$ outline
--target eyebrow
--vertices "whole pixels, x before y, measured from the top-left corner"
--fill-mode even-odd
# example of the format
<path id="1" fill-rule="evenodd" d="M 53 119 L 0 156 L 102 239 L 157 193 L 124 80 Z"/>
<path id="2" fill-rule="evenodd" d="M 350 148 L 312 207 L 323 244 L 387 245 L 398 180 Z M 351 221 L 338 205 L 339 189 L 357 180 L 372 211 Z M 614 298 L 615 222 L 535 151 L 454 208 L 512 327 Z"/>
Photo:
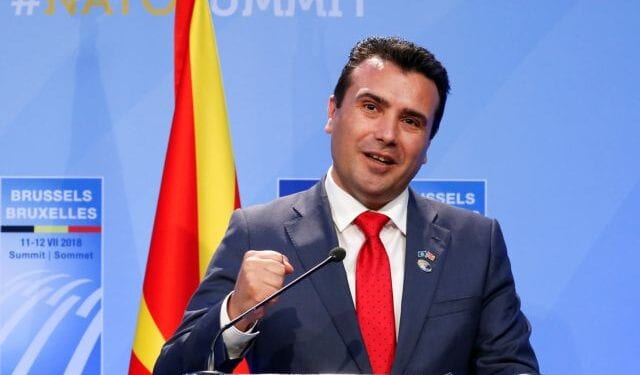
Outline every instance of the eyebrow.
<path id="1" fill-rule="evenodd" d="M 389 101 L 377 95 L 370 92 L 366 92 L 359 94 L 356 98 L 357 100 L 368 99 L 372 100 L 378 104 L 382 105 L 384 107 L 389 107 L 390 105 Z"/>
<path id="2" fill-rule="evenodd" d="M 357 101 L 366 98 L 370 99 L 386 108 L 390 107 L 389 101 L 377 95 L 370 92 L 365 92 L 360 94 L 356 97 Z M 425 125 L 428 123 L 429 117 L 422 113 L 416 110 L 408 108 L 403 108 L 402 113 L 406 115 L 419 118 L 425 120 Z"/>
<path id="3" fill-rule="evenodd" d="M 425 115 L 417 111 L 410 109 L 404 109 L 403 112 L 404 113 L 410 116 L 419 118 L 425 121 L 424 125 L 427 126 L 429 118 Z"/>

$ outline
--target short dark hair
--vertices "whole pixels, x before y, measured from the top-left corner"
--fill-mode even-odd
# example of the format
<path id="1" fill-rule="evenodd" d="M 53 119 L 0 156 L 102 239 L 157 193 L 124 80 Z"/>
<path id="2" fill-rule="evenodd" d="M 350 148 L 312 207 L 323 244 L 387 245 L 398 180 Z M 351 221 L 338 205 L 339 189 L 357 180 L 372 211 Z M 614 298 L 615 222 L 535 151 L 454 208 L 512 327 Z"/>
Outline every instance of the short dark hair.
<path id="1" fill-rule="evenodd" d="M 435 113 L 433 125 L 431 130 L 430 139 L 434 137 L 438 130 L 444 111 L 446 101 L 450 88 L 447 71 L 431 52 L 426 49 L 411 42 L 395 37 L 370 37 L 358 42 L 351 51 L 347 62 L 342 71 L 334 90 L 336 105 L 339 109 L 346 92 L 351 83 L 350 79 L 351 73 L 359 64 L 371 57 L 375 56 L 395 64 L 405 71 L 418 72 L 435 83 L 439 96 L 439 103 Z"/>

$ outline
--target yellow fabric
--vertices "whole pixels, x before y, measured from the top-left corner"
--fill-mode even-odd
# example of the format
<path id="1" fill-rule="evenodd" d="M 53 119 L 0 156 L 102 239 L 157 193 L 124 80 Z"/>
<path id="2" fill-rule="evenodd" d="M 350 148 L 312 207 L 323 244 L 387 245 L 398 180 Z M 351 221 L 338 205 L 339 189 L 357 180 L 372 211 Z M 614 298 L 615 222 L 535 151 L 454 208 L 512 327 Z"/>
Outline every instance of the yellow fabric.
<path id="1" fill-rule="evenodd" d="M 156 325 L 154 320 L 147 306 L 144 298 L 142 298 L 138 317 L 136 333 L 133 345 L 133 350 L 136 356 L 144 366 L 146 368 L 151 372 L 156 360 L 160 353 L 161 349 L 165 342 L 165 338 L 164 338 Z"/>
<path id="2" fill-rule="evenodd" d="M 224 235 L 231 214 L 234 208 L 235 196 L 235 171 L 232 148 L 225 104 L 222 78 L 217 54 L 217 50 L 209 5 L 207 0 L 196 0 L 190 30 L 190 53 L 193 97 L 196 146 L 198 205 L 199 256 L 200 278 L 203 278 L 210 258 Z"/>

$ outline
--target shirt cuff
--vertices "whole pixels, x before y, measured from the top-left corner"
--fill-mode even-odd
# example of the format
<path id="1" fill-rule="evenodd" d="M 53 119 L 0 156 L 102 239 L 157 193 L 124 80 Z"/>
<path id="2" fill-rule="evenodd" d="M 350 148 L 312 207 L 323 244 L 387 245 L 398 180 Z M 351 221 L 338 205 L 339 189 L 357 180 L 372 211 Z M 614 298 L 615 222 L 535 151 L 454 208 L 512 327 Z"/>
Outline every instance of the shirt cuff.
<path id="1" fill-rule="evenodd" d="M 222 333 L 222 338 L 227 350 L 228 357 L 230 360 L 241 358 L 252 342 L 260 332 L 258 331 L 254 332 L 255 327 L 257 322 L 256 322 L 245 332 L 238 330 L 234 325 Z M 232 292 L 227 295 L 222 304 L 220 314 L 220 328 L 229 323 L 231 320 L 228 314 L 227 307 L 228 301 L 233 292 Z"/>

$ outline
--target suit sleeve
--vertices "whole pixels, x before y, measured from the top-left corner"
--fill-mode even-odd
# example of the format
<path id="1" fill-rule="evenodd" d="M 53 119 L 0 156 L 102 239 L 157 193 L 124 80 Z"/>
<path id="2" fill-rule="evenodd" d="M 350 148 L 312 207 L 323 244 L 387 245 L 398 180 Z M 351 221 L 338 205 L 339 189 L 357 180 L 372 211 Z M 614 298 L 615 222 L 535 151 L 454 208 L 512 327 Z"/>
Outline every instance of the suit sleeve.
<path id="1" fill-rule="evenodd" d="M 249 247 L 249 238 L 245 216 L 241 210 L 236 210 L 232 215 L 228 229 L 220 245 L 217 249 L 208 267 L 206 275 L 190 301 L 188 305 L 182 321 L 176 332 L 164 345 L 154 367 L 153 374 L 181 374 L 187 372 L 206 370 L 209 355 L 214 338 L 220 328 L 220 308 L 225 297 L 233 290 L 236 278 L 244 253 Z M 231 372 L 240 360 L 229 360 L 222 338 L 216 342 L 215 353 L 215 369 L 224 372 Z"/>
<path id="2" fill-rule="evenodd" d="M 498 222 L 493 219 L 491 227 L 490 257 L 484 289 L 483 304 L 475 347 L 477 351 L 474 363 L 477 374 L 535 374 L 539 372 L 536 358 L 529 341 L 531 327 L 528 321 L 520 309 L 520 301 L 515 289 L 514 281 L 504 239 Z"/>

